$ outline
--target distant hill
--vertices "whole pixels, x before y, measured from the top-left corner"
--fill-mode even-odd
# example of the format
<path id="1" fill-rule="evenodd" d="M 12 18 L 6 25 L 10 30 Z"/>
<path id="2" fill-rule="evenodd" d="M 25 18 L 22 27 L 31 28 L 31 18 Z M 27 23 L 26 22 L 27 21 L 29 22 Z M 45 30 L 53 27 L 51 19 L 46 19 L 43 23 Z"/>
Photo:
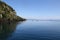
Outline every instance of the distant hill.
<path id="1" fill-rule="evenodd" d="M 16 11 L 10 6 L 4 2 L 2 1 L 0 1 L 0 22 L 5 21 L 21 21 L 26 20 L 16 15 Z"/>

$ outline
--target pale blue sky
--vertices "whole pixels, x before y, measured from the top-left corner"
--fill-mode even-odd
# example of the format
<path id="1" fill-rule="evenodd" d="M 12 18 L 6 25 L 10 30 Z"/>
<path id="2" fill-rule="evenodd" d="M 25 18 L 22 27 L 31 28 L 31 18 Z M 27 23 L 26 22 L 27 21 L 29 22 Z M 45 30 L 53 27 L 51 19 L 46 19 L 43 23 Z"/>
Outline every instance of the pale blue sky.
<path id="1" fill-rule="evenodd" d="M 60 19 L 60 0 L 2 0 L 4 1 L 11 6 L 16 10 L 17 14 L 18 15 L 24 18 L 31 19 Z"/>

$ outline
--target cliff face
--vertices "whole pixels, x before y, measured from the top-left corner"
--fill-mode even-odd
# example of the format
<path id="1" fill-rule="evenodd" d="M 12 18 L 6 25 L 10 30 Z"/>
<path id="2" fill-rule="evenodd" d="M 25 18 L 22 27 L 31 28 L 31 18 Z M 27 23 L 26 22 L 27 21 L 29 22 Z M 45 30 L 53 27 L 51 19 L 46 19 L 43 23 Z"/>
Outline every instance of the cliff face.
<path id="1" fill-rule="evenodd" d="M 4 2 L 0 1 L 0 21 L 15 21 L 13 20 L 18 21 L 20 20 L 21 21 L 25 20 L 24 19 L 16 15 L 16 14 L 15 10 Z"/>

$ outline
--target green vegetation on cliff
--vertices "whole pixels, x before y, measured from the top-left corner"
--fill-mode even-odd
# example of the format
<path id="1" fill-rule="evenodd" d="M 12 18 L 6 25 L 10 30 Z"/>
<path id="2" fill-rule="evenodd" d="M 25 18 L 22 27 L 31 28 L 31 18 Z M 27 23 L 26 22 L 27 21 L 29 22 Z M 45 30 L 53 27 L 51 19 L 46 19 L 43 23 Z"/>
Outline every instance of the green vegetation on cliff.
<path id="1" fill-rule="evenodd" d="M 14 9 L 4 2 L 0 1 L 0 21 L 21 21 L 26 20 L 16 15 L 16 13 Z"/>

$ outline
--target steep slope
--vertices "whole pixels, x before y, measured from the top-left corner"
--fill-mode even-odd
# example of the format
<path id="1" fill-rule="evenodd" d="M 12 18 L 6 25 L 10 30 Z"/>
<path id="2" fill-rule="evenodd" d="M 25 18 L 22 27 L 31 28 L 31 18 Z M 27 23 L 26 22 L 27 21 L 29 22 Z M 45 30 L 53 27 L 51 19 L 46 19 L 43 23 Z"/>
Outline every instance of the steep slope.
<path id="1" fill-rule="evenodd" d="M 0 21 L 21 21 L 26 20 L 16 15 L 16 13 L 14 9 L 4 2 L 0 1 Z"/>

